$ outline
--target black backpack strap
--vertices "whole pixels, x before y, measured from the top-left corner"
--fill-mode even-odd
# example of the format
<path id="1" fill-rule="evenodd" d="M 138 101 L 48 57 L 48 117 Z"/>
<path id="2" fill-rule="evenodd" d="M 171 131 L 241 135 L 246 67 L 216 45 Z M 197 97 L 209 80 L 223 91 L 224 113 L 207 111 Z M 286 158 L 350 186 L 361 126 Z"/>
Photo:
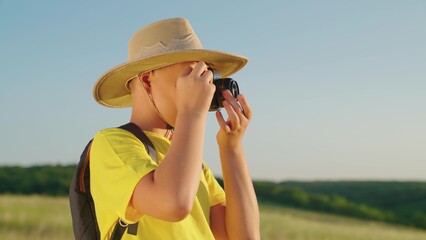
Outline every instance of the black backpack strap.
<path id="1" fill-rule="evenodd" d="M 157 156 L 155 148 L 152 142 L 151 141 L 141 129 L 135 124 L 130 122 L 126 124 L 119 127 L 120 128 L 128 131 L 135 135 L 143 144 L 145 147 L 150 157 L 156 162 L 157 162 Z M 118 219 L 118 220 L 113 231 L 111 238 L 111 240 L 120 240 L 127 229 L 128 234 L 137 235 L 137 230 L 138 222 L 137 222 L 133 224 L 128 224 L 124 223 L 121 219 Z"/>
<path id="2" fill-rule="evenodd" d="M 119 127 L 120 128 L 128 131 L 135 135 L 144 145 L 148 153 L 152 159 L 156 162 L 157 162 L 157 154 L 154 146 L 151 141 L 141 129 L 135 124 L 131 122 Z"/>
<path id="3" fill-rule="evenodd" d="M 124 234 L 124 233 L 126 230 L 127 229 L 128 234 L 135 235 L 136 237 L 137 233 L 138 222 L 131 224 L 128 225 L 121 221 L 121 219 L 119 219 L 115 227 L 110 240 L 121 240 L 121 239 Z"/>
<path id="4" fill-rule="evenodd" d="M 120 240 L 122 237 L 127 227 L 121 226 L 120 223 L 117 222 L 115 226 L 114 230 L 110 239 L 111 240 Z"/>

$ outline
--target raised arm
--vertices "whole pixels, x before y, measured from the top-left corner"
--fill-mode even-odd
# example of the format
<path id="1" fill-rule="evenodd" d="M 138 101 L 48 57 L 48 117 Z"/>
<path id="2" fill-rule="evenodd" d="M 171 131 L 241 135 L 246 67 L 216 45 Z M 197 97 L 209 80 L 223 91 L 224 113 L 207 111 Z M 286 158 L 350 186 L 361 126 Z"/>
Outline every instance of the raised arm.
<path id="1" fill-rule="evenodd" d="M 241 94 L 238 98 L 242 110 L 237 101 L 235 101 L 229 91 L 224 91 L 225 100 L 224 105 L 229 117 L 228 121 L 225 121 L 221 113 L 219 111 L 216 116 L 220 126 L 220 129 L 217 135 L 226 195 L 226 204 L 219 204 L 211 208 L 211 227 L 217 239 L 260 239 L 259 220 L 259 212 L 258 205 L 242 144 L 242 139 L 252 117 L 252 111 L 247 101 Z"/>
<path id="2" fill-rule="evenodd" d="M 131 204 L 142 214 L 146 214 L 162 220 L 171 221 L 179 221 L 186 217 L 191 211 L 199 185 L 201 171 L 206 117 L 215 88 L 211 82 L 212 78 L 212 72 L 207 70 L 207 66 L 202 61 L 186 68 L 176 82 L 176 117 L 174 125 L 175 129 L 172 142 L 165 158 L 159 166 L 152 172 L 143 177 L 136 186 L 132 197 Z"/>

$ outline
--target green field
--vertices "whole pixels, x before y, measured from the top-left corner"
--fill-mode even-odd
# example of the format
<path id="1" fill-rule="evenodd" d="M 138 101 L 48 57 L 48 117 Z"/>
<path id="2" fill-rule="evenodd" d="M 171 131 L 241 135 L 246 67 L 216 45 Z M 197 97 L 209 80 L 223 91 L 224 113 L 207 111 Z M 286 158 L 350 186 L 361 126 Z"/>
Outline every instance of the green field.
<path id="1" fill-rule="evenodd" d="M 297 210 L 289 208 L 277 207 L 270 205 L 261 205 L 261 229 L 262 239 L 281 240 L 279 239 L 294 240 L 411 240 L 422 240 L 426 239 L 426 231 L 393 225 L 370 221 L 366 221 L 324 214 L 320 214 L 307 211 Z M 73 239 L 68 200 L 66 197 L 51 197 L 34 195 L 30 196 L 4 195 L 0 195 L 0 239 L 12 239 L 16 240 L 25 239 L 41 239 L 45 240 L 54 239 Z"/>

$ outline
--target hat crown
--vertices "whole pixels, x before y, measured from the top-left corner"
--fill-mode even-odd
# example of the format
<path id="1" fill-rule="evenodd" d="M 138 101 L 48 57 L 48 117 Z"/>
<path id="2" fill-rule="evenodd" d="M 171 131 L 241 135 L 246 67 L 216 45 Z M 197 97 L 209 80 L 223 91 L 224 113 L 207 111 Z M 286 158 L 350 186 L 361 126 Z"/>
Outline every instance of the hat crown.
<path id="1" fill-rule="evenodd" d="M 189 22 L 183 18 L 173 18 L 154 23 L 143 28 L 136 32 L 130 40 L 128 46 L 128 60 L 134 60 L 142 58 L 146 58 L 167 53 L 191 49 L 203 49 L 202 45 Z"/>

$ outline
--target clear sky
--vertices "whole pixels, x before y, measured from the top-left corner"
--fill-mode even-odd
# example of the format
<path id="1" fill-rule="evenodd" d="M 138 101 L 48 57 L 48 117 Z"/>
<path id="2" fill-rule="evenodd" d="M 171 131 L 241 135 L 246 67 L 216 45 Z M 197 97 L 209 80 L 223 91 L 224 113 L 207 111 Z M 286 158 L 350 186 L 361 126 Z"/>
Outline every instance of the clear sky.
<path id="1" fill-rule="evenodd" d="M 251 61 L 242 71 L 233 76 L 252 105 L 255 115 L 244 142 L 253 179 L 285 180 L 290 179 L 322 180 L 331 179 L 426 180 L 426 1 L 403 0 L 329 1 L 142 1 L 30 1 L 0 0 L 0 165 L 68 164 L 76 163 L 86 143 L 102 128 L 118 126 L 129 121 L 130 109 L 111 109 L 98 105 L 92 98 L 92 87 L 97 78 L 110 68 L 127 60 L 127 42 L 134 32 L 151 22 L 172 17 L 187 17 L 206 48 L 231 52 L 247 56 Z M 215 174 L 220 175 L 220 166 L 215 137 L 218 127 L 213 113 L 208 118 L 205 146 L 205 159 Z"/>

